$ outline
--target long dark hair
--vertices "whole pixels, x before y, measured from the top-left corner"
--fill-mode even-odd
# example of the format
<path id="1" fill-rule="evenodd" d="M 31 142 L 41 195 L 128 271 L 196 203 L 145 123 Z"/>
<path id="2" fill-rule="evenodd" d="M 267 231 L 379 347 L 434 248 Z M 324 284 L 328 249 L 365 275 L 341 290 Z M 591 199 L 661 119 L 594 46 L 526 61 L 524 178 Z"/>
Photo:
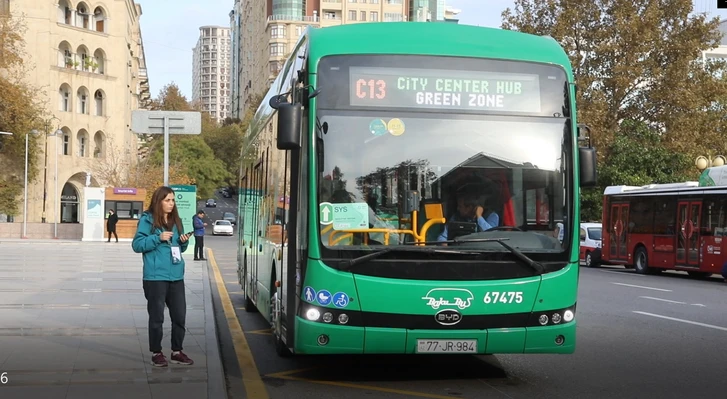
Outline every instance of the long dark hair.
<path id="1" fill-rule="evenodd" d="M 152 214 L 153 220 L 153 228 L 163 228 L 167 230 L 172 231 L 173 226 L 176 225 L 180 235 L 183 234 L 183 228 L 181 219 L 178 213 L 176 202 L 171 212 L 167 217 L 166 223 L 164 219 L 164 212 L 162 206 L 163 200 L 170 194 L 174 195 L 174 191 L 170 187 L 162 186 L 157 188 L 153 194 L 149 207 L 147 211 Z"/>

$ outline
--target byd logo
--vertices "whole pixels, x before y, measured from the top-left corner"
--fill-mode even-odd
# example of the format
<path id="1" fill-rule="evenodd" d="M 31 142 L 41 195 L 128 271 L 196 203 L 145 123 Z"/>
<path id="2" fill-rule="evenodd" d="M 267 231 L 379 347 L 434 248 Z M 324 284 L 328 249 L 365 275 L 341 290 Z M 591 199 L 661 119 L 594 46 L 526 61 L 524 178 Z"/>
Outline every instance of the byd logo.
<path id="1" fill-rule="evenodd" d="M 458 323 L 462 320 L 462 315 L 456 310 L 450 309 L 446 309 L 440 311 L 435 314 L 435 321 L 442 325 L 449 326 L 454 325 Z"/>

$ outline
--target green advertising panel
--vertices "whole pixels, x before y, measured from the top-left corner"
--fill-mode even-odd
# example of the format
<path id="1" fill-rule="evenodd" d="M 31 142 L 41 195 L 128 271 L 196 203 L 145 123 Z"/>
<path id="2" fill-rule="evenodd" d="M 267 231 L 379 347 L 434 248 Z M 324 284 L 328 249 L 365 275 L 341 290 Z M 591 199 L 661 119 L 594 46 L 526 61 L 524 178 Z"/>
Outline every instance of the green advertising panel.
<path id="1" fill-rule="evenodd" d="M 181 234 L 193 231 L 193 224 L 192 219 L 196 212 L 196 207 L 197 203 L 196 196 L 196 186 L 192 185 L 171 185 L 170 187 L 175 191 L 175 199 L 180 218 L 181 218 L 185 231 L 180 233 Z M 189 241 L 189 245 L 187 249 L 184 253 L 192 253 L 194 250 L 195 240 L 193 235 Z"/>

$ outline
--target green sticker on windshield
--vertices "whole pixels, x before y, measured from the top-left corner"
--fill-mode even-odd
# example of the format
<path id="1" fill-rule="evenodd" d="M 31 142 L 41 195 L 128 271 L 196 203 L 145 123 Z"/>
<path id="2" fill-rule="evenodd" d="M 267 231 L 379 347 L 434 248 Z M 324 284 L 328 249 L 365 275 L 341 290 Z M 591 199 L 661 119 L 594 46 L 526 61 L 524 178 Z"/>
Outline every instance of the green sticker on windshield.
<path id="1" fill-rule="evenodd" d="M 369 209 L 367 203 L 335 203 L 331 205 L 333 213 L 332 215 L 333 227 L 334 230 L 360 229 L 369 229 Z"/>

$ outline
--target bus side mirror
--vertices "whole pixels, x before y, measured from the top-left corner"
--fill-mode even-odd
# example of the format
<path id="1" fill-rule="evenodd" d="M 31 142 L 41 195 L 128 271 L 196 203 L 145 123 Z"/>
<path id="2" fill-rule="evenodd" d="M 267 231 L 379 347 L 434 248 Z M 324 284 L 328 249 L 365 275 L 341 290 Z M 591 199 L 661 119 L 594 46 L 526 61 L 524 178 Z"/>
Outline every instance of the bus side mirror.
<path id="1" fill-rule="evenodd" d="M 597 179 L 596 166 L 596 150 L 592 147 L 579 147 L 580 187 L 592 187 L 596 186 Z"/>
<path id="2" fill-rule="evenodd" d="M 301 148 L 302 104 L 280 103 L 278 107 L 277 148 L 281 150 L 293 150 Z"/>

